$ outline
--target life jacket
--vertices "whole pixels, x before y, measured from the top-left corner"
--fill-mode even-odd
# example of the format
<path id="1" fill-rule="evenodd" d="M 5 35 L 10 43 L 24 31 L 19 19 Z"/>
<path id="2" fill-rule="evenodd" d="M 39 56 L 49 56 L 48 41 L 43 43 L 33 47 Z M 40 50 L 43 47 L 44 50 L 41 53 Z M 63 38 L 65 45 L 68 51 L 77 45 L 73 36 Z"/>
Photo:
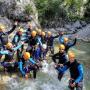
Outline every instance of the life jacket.
<path id="1" fill-rule="evenodd" d="M 1 32 L 0 35 L 0 39 L 2 44 L 5 45 L 8 43 L 8 34 L 6 33 Z"/>
<path id="2" fill-rule="evenodd" d="M 11 62 L 9 61 L 13 60 L 14 55 L 14 51 L 12 50 L 8 50 L 9 53 L 5 55 L 5 57 L 4 61 Z"/>

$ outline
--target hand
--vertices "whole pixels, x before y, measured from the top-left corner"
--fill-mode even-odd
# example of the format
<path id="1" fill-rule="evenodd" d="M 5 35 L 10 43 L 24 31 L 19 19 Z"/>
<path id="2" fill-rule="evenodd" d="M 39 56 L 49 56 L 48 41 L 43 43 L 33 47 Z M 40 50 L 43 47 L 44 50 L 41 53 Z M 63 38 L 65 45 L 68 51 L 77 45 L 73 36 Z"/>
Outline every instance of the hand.
<path id="1" fill-rule="evenodd" d="M 24 42 L 21 42 L 21 44 L 24 44 Z"/>
<path id="2" fill-rule="evenodd" d="M 73 36 L 76 38 L 78 38 L 78 35 L 76 34 Z"/>
<path id="3" fill-rule="evenodd" d="M 54 67 L 57 68 L 57 63 L 55 63 Z"/>
<path id="4" fill-rule="evenodd" d="M 28 79 L 28 74 L 27 75 L 26 73 L 25 78 Z"/>
<path id="5" fill-rule="evenodd" d="M 59 35 L 63 35 L 65 33 L 63 32 L 59 32 Z"/>
<path id="6" fill-rule="evenodd" d="M 75 82 L 69 85 L 72 87 L 75 87 L 76 83 Z"/>
<path id="7" fill-rule="evenodd" d="M 60 67 L 63 67 L 63 64 L 59 64 Z"/>

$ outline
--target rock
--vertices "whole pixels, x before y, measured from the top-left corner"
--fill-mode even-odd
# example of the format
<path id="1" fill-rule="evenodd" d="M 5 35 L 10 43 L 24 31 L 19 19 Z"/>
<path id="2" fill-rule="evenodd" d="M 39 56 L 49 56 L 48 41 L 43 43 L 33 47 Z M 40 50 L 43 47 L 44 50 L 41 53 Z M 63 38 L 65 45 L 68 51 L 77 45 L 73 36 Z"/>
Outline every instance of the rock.
<path id="1" fill-rule="evenodd" d="M 73 28 L 77 28 L 78 29 L 82 28 L 82 26 L 80 22 L 81 21 L 76 21 L 72 26 Z"/>
<path id="2" fill-rule="evenodd" d="M 80 21 L 80 22 L 82 26 L 83 27 L 84 27 L 88 24 L 84 21 Z"/>
<path id="3" fill-rule="evenodd" d="M 32 8 L 33 12 L 33 17 L 35 18 L 33 18 L 36 22 L 37 24 L 38 22 L 38 15 L 34 2 L 34 0 L 0 0 L 0 14 L 1 16 L 5 16 L 9 18 L 14 18 L 18 16 L 26 15 L 25 12 L 25 7 L 30 4 Z"/>
<path id="4" fill-rule="evenodd" d="M 82 28 L 78 33 L 77 31 L 78 38 L 83 40 L 86 41 L 90 41 L 90 24 L 87 24 L 86 27 Z"/>
<path id="5" fill-rule="evenodd" d="M 0 15 L 0 24 L 4 24 L 5 28 L 8 30 L 10 30 L 10 28 L 12 24 L 10 20 L 5 17 L 1 17 Z"/>

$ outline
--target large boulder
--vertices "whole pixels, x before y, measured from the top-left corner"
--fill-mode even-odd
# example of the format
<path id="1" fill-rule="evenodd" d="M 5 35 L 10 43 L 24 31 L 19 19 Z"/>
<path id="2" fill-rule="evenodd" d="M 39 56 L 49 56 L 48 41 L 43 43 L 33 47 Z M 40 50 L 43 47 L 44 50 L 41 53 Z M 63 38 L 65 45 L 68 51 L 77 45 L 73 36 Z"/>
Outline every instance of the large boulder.
<path id="1" fill-rule="evenodd" d="M 0 0 L 0 14 L 1 16 L 5 16 L 9 18 L 18 16 L 19 14 L 19 16 L 26 15 L 25 12 L 25 7 L 29 5 L 30 5 L 34 13 L 33 15 L 32 15 L 36 22 L 38 23 L 38 15 L 34 2 L 34 0 Z M 31 14 L 32 14 L 32 13 L 31 12 Z"/>
<path id="2" fill-rule="evenodd" d="M 8 31 L 12 25 L 11 21 L 7 18 L 5 17 L 1 17 L 0 15 L 0 24 L 3 24 Z"/>
<path id="3" fill-rule="evenodd" d="M 87 24 L 87 26 L 81 29 L 77 34 L 79 39 L 81 39 L 85 41 L 90 41 L 90 24 Z"/>

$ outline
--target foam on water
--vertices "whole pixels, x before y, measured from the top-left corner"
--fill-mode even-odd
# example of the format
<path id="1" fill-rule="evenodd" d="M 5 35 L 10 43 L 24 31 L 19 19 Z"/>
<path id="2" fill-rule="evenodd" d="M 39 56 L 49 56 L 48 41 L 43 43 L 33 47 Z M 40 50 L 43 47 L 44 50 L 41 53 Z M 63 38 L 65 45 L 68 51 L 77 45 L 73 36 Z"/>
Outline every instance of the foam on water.
<path id="1" fill-rule="evenodd" d="M 76 53 L 81 54 L 86 54 L 86 52 L 84 51 L 82 51 L 78 49 L 72 48 L 72 51 L 73 49 Z"/>
<path id="2" fill-rule="evenodd" d="M 41 72 L 43 71 L 37 72 L 41 75 L 42 74 L 44 75 L 40 76 L 38 75 L 36 80 L 30 79 L 27 80 L 23 79 L 19 82 L 17 82 L 19 81 L 15 78 L 10 77 L 10 80 L 9 78 L 7 82 L 8 84 L 8 88 L 9 86 L 10 90 L 69 90 L 68 87 L 69 76 L 69 72 L 67 71 L 61 81 L 60 82 L 57 78 L 57 72 L 54 67 L 54 63 L 53 62 L 49 64 L 48 63 L 48 67 L 47 72 Z M 83 90 L 87 90 L 85 88 L 85 86 Z M 20 79 L 19 77 L 18 79 Z"/>

